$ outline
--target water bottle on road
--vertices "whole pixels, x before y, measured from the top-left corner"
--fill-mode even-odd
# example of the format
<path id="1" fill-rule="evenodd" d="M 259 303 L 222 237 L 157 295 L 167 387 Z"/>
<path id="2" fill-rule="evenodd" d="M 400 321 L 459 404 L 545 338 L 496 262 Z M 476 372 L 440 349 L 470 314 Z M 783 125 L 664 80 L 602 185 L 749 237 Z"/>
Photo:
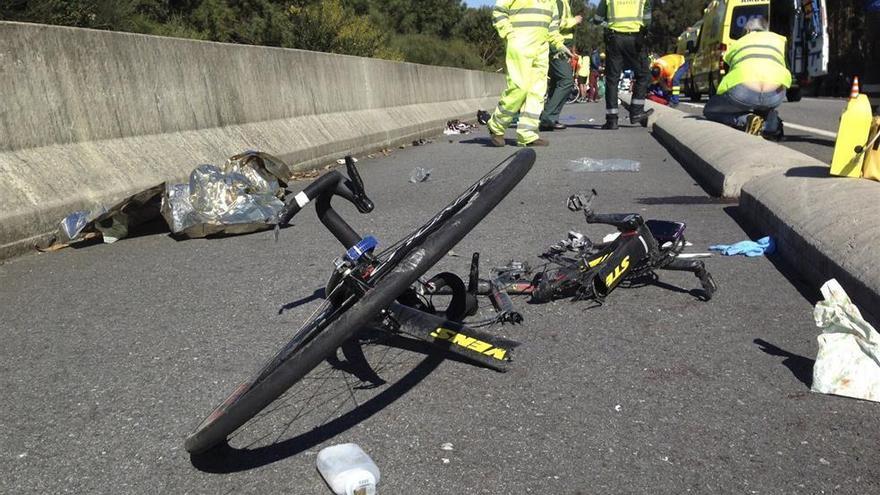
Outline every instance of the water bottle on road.
<path id="1" fill-rule="evenodd" d="M 317 455 L 317 468 L 325 480 L 336 495 L 376 495 L 376 487 L 380 479 L 379 469 L 369 456 L 357 444 L 349 443 L 324 448 Z"/>

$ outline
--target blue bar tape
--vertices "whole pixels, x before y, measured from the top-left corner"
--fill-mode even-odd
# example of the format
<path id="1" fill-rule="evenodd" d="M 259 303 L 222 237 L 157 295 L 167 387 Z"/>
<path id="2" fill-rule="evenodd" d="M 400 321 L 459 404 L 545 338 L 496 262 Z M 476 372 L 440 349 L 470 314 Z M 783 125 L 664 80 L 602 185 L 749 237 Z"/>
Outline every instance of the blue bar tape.
<path id="1" fill-rule="evenodd" d="M 379 244 L 377 239 L 372 236 L 366 236 L 354 246 L 347 250 L 345 257 L 348 261 L 354 262 L 358 261 L 364 254 L 376 248 Z"/>

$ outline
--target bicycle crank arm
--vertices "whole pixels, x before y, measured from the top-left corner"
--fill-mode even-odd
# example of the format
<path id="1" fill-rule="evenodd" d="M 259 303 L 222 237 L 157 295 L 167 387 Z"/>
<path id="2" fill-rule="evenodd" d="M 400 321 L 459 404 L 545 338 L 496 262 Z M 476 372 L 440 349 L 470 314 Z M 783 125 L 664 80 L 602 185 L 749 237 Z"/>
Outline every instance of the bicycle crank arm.
<path id="1" fill-rule="evenodd" d="M 449 352 L 463 357 L 497 371 L 506 372 L 512 359 L 512 352 L 520 343 L 467 327 L 465 324 L 450 321 L 442 317 L 430 314 L 395 302 L 387 308 L 388 316 L 397 324 L 395 329 L 400 332 L 430 343 Z"/>

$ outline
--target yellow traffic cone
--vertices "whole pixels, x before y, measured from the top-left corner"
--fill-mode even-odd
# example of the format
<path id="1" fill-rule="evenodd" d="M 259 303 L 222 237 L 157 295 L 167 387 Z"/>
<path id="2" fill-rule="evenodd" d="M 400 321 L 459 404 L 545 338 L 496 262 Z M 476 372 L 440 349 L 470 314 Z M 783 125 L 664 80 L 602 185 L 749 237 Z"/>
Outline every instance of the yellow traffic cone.
<path id="1" fill-rule="evenodd" d="M 830 175 L 849 177 L 861 177 L 865 152 L 864 148 L 868 141 L 873 116 L 870 102 L 867 96 L 859 93 L 859 81 L 857 76 L 853 82 L 851 97 L 840 119 L 839 129 L 836 140 L 835 148 L 830 170 Z"/>

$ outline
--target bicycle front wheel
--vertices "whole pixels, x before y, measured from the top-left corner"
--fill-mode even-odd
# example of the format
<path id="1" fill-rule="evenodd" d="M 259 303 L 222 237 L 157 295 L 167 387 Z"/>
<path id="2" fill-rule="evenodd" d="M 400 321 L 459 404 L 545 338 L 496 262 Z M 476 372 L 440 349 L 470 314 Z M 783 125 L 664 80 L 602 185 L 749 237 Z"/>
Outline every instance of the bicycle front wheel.
<path id="1" fill-rule="evenodd" d="M 247 422 L 310 372 L 366 324 L 372 321 L 389 305 L 444 256 L 494 208 L 522 179 L 531 168 L 535 160 L 535 151 L 526 148 L 514 155 L 507 166 L 500 168 L 501 163 L 418 230 L 378 256 L 378 267 L 368 282 L 370 287 L 362 297 L 351 295 L 333 303 L 327 302 L 303 326 L 286 346 L 251 378 L 240 385 L 186 438 L 185 449 L 192 454 L 202 453 L 224 442 L 229 435 Z"/>

